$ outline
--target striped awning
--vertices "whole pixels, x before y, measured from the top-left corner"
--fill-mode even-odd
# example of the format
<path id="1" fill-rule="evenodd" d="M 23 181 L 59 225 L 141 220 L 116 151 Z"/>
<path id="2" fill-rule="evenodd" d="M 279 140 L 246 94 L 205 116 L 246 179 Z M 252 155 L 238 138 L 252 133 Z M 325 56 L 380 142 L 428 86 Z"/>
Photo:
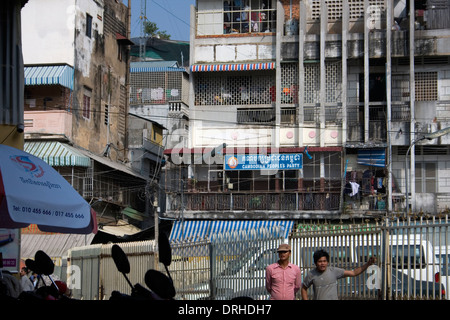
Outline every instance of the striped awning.
<path id="1" fill-rule="evenodd" d="M 280 227 L 283 236 L 287 238 L 293 226 L 293 221 L 289 220 L 187 220 L 183 221 L 176 221 L 173 225 L 169 239 L 170 241 L 177 240 L 188 239 L 192 241 L 210 239 L 212 235 L 229 232 L 238 231 L 246 231 L 254 229 Z"/>
<path id="2" fill-rule="evenodd" d="M 74 70 L 72 67 L 65 65 L 55 65 L 53 66 L 25 66 L 24 71 L 25 85 L 60 85 L 68 88 L 73 90 L 73 84 Z"/>
<path id="3" fill-rule="evenodd" d="M 241 71 L 264 70 L 270 70 L 275 69 L 275 62 L 269 62 L 267 63 L 255 63 L 233 64 L 195 64 L 191 66 L 191 71 L 194 72 L 223 71 Z"/>
<path id="4" fill-rule="evenodd" d="M 361 165 L 373 166 L 378 167 L 385 167 L 386 165 L 386 154 L 384 149 L 359 149 L 358 152 L 357 159 L 357 163 Z"/>
<path id="5" fill-rule="evenodd" d="M 73 166 L 90 167 L 90 158 L 84 155 L 78 151 L 74 148 L 66 144 L 55 141 L 41 141 L 37 142 L 25 142 L 23 150 L 45 161 L 51 166 Z"/>

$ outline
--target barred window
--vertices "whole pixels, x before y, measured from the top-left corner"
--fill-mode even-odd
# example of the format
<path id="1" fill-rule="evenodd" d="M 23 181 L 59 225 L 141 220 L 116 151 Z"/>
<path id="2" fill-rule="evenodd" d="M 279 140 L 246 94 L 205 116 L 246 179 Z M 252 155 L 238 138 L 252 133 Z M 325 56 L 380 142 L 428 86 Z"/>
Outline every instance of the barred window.
<path id="1" fill-rule="evenodd" d="M 182 86 L 182 72 L 133 72 L 131 75 L 130 98 L 130 103 L 131 105 L 147 103 L 148 104 L 157 104 L 166 103 L 170 101 L 177 101 L 181 100 Z"/>
<path id="2" fill-rule="evenodd" d="M 253 105 L 270 104 L 275 101 L 275 76 L 273 71 L 256 72 L 251 75 L 244 75 L 241 73 L 224 73 L 220 75 L 217 73 L 202 73 L 197 76 L 195 86 L 195 105 Z"/>
<path id="3" fill-rule="evenodd" d="M 197 35 L 208 35 L 231 34 L 248 33 L 271 32 L 276 32 L 276 4 L 274 0 L 256 0 L 238 1 L 226 0 L 221 3 L 220 2 L 212 3 L 214 2 L 198 1 L 197 24 Z"/>

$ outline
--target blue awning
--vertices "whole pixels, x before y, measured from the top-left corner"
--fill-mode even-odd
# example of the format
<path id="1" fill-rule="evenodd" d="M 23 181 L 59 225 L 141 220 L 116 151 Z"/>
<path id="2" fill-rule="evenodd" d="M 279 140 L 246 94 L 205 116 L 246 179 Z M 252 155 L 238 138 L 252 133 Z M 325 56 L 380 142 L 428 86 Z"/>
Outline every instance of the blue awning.
<path id="1" fill-rule="evenodd" d="M 60 85 L 68 88 L 73 90 L 73 84 L 74 70 L 72 67 L 65 65 L 54 65 L 52 66 L 25 66 L 24 71 L 25 85 Z"/>
<path id="2" fill-rule="evenodd" d="M 212 235 L 228 232 L 237 231 L 241 231 L 265 228 L 280 227 L 283 236 L 287 238 L 293 226 L 293 221 L 289 220 L 184 220 L 184 226 L 182 221 L 176 221 L 173 226 L 169 239 L 170 241 L 183 239 L 183 228 L 184 230 L 184 239 L 188 239 L 192 241 L 210 239 Z"/>
<path id="3" fill-rule="evenodd" d="M 66 144 L 55 141 L 41 141 L 37 142 L 24 142 L 24 151 L 25 151 L 43 160 L 52 166 L 73 166 L 90 167 L 90 158 L 77 151 L 76 149 Z"/>
<path id="4" fill-rule="evenodd" d="M 386 159 L 385 150 L 383 149 L 359 149 L 358 151 L 357 162 L 358 164 L 363 165 L 379 167 L 385 167 L 386 165 Z"/>

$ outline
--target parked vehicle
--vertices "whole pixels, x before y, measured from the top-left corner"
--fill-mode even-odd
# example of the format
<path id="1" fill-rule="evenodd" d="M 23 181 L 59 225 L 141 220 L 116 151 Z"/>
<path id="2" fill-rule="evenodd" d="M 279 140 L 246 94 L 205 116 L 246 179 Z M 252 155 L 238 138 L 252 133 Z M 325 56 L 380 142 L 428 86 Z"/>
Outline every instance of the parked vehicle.
<path id="1" fill-rule="evenodd" d="M 219 300 L 224 299 L 226 300 L 241 297 L 248 297 L 259 300 L 265 300 L 270 297 L 265 287 L 265 268 L 278 260 L 277 247 L 276 243 L 271 242 L 259 247 L 251 247 L 242 255 L 237 256 L 236 258 L 227 262 L 226 267 L 221 270 L 215 277 L 214 282 L 216 285 L 213 293 L 213 297 Z"/>
<path id="2" fill-rule="evenodd" d="M 433 249 L 435 250 L 435 255 L 440 267 L 440 281 L 444 286 L 446 289 L 446 299 L 449 300 L 450 298 L 450 294 L 447 289 L 448 288 L 450 287 L 450 246 L 437 246 Z"/>

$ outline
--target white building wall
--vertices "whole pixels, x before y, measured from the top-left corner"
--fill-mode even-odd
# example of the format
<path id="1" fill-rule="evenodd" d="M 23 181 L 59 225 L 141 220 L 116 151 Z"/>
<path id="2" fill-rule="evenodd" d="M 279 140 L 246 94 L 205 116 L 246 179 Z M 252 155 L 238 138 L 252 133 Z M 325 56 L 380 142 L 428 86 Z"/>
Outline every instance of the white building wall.
<path id="1" fill-rule="evenodd" d="M 75 0 L 41 0 L 37 1 L 28 1 L 21 11 L 22 19 L 22 45 L 24 64 L 67 64 L 74 67 L 74 31 L 75 13 L 76 9 Z"/>
<path id="2" fill-rule="evenodd" d="M 22 10 L 22 41 L 24 64 L 67 64 L 73 67 L 78 67 L 85 77 L 89 77 L 89 69 L 90 61 L 95 45 L 96 33 L 103 34 L 103 1 L 75 0 L 35 0 L 27 3 Z M 75 45 L 75 34 L 85 34 L 86 26 L 86 12 L 92 16 L 92 34 L 91 38 L 85 37 L 78 37 L 79 39 Z"/>

